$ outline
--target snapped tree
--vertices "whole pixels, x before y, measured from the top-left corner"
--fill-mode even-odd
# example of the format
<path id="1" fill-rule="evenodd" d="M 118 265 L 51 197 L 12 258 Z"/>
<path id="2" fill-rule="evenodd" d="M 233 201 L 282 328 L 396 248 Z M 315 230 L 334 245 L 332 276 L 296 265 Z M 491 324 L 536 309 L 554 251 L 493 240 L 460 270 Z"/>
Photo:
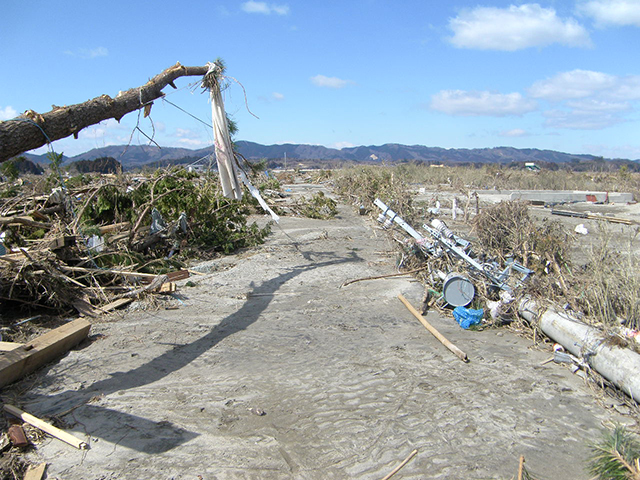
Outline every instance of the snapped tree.
<path id="1" fill-rule="evenodd" d="M 114 99 L 108 95 L 102 95 L 82 103 L 63 107 L 54 106 L 52 110 L 41 114 L 30 109 L 16 118 L 0 122 L 0 164 L 22 153 L 42 146 L 46 144 L 72 135 L 76 138 L 82 129 L 113 117 L 118 121 L 128 113 L 144 108 L 146 117 L 149 114 L 153 101 L 164 96 L 163 89 L 168 85 L 177 88 L 174 83 L 177 78 L 185 76 L 204 76 L 209 70 L 209 66 L 187 67 L 178 63 L 157 75 L 143 85 L 120 93 Z"/>

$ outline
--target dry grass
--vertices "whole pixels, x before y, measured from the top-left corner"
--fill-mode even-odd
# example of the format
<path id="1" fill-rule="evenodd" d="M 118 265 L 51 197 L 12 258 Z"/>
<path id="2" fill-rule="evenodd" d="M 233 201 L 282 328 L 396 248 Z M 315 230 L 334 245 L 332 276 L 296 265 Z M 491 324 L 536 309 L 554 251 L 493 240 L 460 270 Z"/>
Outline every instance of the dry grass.
<path id="1" fill-rule="evenodd" d="M 556 221 L 536 221 L 530 217 L 526 203 L 514 201 L 501 203 L 485 209 L 473 221 L 473 233 L 479 238 L 474 247 L 476 251 L 501 260 L 511 257 L 536 272 L 528 284 L 526 293 L 561 304 L 568 304 L 577 311 L 583 311 L 586 321 L 609 328 L 618 325 L 623 318 L 628 328 L 640 329 L 640 259 L 632 252 L 637 235 L 629 239 L 629 249 L 624 251 L 614 248 L 604 228 L 598 234 L 603 240 L 590 250 L 585 267 L 572 267 L 570 258 L 574 247 L 571 235 Z M 415 226 L 426 221 L 426 212 L 416 206 L 409 191 L 425 184 L 435 192 L 444 190 L 468 193 L 481 188 L 510 189 L 565 189 L 633 192 L 637 197 L 640 192 L 640 174 L 632 173 L 556 172 L 544 171 L 536 173 L 490 165 L 479 168 L 446 167 L 432 168 L 423 165 L 406 164 L 392 168 L 376 167 L 352 168 L 341 171 L 333 176 L 337 192 L 347 197 L 356 205 L 369 205 L 377 197 L 390 204 L 406 221 Z M 413 269 L 425 264 L 426 260 L 417 247 L 400 242 L 400 266 Z M 434 267 L 449 271 L 454 265 L 438 265 Z M 480 284 L 479 294 L 485 293 Z M 426 283 L 426 274 L 422 278 Z"/>
<path id="2" fill-rule="evenodd" d="M 638 242 L 638 229 L 633 237 L 629 238 L 628 248 L 623 251 L 616 249 L 612 246 L 612 234 L 600 225 L 599 234 L 600 241 L 590 248 L 588 260 L 584 267 L 574 272 L 573 279 L 576 302 L 586 315 L 597 323 L 607 326 L 616 326 L 623 322 L 629 329 L 640 329 L 640 260 L 634 252 L 634 244 Z"/>

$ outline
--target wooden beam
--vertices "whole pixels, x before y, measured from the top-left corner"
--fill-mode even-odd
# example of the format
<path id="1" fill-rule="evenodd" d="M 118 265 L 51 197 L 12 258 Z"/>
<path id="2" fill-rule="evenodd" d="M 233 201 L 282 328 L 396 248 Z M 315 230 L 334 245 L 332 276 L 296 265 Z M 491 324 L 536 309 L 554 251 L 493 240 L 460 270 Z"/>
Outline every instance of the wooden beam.
<path id="1" fill-rule="evenodd" d="M 132 302 L 135 299 L 131 298 L 121 298 L 101 307 L 100 308 L 101 311 L 105 313 L 125 305 Z"/>
<path id="2" fill-rule="evenodd" d="M 46 364 L 65 354 L 88 336 L 91 324 L 86 319 L 78 319 L 48 332 L 26 343 L 22 346 L 0 356 L 0 388 L 17 380 Z"/>
<path id="3" fill-rule="evenodd" d="M 27 469 L 25 473 L 24 480 L 41 480 L 43 477 L 48 463 L 42 463 L 36 466 L 30 465 Z"/>
<path id="4" fill-rule="evenodd" d="M 6 352 L 14 350 L 20 347 L 24 346 L 24 344 L 20 343 L 10 342 L 0 341 L 0 352 Z"/>

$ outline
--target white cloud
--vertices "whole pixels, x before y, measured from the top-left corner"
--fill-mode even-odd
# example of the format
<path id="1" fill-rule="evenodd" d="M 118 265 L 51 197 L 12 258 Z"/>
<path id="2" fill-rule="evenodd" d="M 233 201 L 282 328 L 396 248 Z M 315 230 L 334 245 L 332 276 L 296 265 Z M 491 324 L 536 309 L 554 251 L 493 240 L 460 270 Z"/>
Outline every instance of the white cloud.
<path id="1" fill-rule="evenodd" d="M 574 101 L 567 101 L 566 106 L 577 112 L 588 114 L 615 113 L 627 111 L 631 110 L 631 105 L 627 102 L 620 102 L 601 100 L 592 98 L 590 99 L 585 99 Z"/>
<path id="2" fill-rule="evenodd" d="M 311 78 L 312 83 L 317 86 L 320 87 L 334 88 L 337 89 L 343 88 L 350 84 L 354 83 L 353 81 L 341 79 L 336 77 L 329 77 L 322 75 L 317 75 Z"/>
<path id="3" fill-rule="evenodd" d="M 520 137 L 529 136 L 528 132 L 522 129 L 510 129 L 512 130 L 503 131 L 499 133 L 500 136 L 505 137 Z"/>
<path id="4" fill-rule="evenodd" d="M 519 93 L 500 94 L 482 91 L 443 90 L 432 96 L 432 100 L 430 105 L 431 109 L 452 115 L 477 116 L 498 116 L 521 115 L 536 110 L 537 106 L 536 102 L 525 98 Z"/>
<path id="5" fill-rule="evenodd" d="M 130 132 L 131 127 L 125 125 L 117 122 L 115 119 L 109 119 L 92 125 L 84 129 L 79 132 L 79 139 L 99 140 L 113 145 L 118 140 L 124 138 L 122 135 L 126 132 Z"/>
<path id="6" fill-rule="evenodd" d="M 626 101 L 640 99 L 640 75 L 617 76 L 595 71 L 581 70 L 574 70 L 560 73 L 553 77 L 536 82 L 527 90 L 532 97 L 556 102 L 565 100 L 585 98 L 597 96 L 602 100 Z"/>
<path id="7" fill-rule="evenodd" d="M 176 138 L 177 136 L 177 143 L 184 146 L 193 147 L 202 147 L 208 145 L 209 143 L 201 138 L 200 132 L 189 129 L 180 128 L 176 128 L 175 133 Z"/>
<path id="8" fill-rule="evenodd" d="M 2 120 L 6 120 L 11 119 L 17 116 L 17 112 L 14 108 L 10 106 L 7 106 L 3 108 L 0 108 L 0 121 Z"/>
<path id="9" fill-rule="evenodd" d="M 209 143 L 207 143 L 199 139 L 191 138 L 179 138 L 177 141 L 178 144 L 190 147 L 203 147 L 209 145 Z"/>
<path id="10" fill-rule="evenodd" d="M 574 20 L 570 18 L 565 20 L 560 19 L 553 8 L 544 8 L 537 4 L 525 4 L 518 6 L 512 5 L 504 9 L 493 7 L 479 7 L 464 10 L 456 17 L 449 20 L 449 28 L 455 33 L 449 40 L 455 47 L 488 50 L 514 51 L 527 48 L 547 46 L 556 43 L 574 47 L 585 47 L 591 45 L 588 31 Z"/>
<path id="11" fill-rule="evenodd" d="M 274 92 L 271 94 L 271 98 L 277 101 L 281 101 L 285 99 L 285 96 L 282 94 L 278 92 Z"/>
<path id="12" fill-rule="evenodd" d="M 244 12 L 249 13 L 256 13 L 261 14 L 268 15 L 272 13 L 279 15 L 288 15 L 290 10 L 288 5 L 281 5 L 269 4 L 265 2 L 261 2 L 255 1 L 250 0 L 242 4 L 241 8 Z"/>
<path id="13" fill-rule="evenodd" d="M 640 0 L 591 0 L 578 5 L 577 9 L 581 13 L 594 19 L 596 25 L 600 27 L 613 25 L 630 26 L 640 26 Z"/>
<path id="14" fill-rule="evenodd" d="M 547 100 L 556 104 L 555 108 L 544 113 L 546 120 L 545 125 L 554 128 L 583 129 L 589 130 L 606 128 L 625 121 L 624 114 L 634 110 L 634 101 L 640 100 L 640 75 L 617 76 L 595 71 L 581 70 L 573 70 L 566 72 L 562 72 L 550 78 L 536 82 L 527 90 L 531 97 Z"/>
<path id="15" fill-rule="evenodd" d="M 602 156 L 606 158 L 617 158 L 636 159 L 640 159 L 640 148 L 636 145 L 615 145 L 615 146 L 591 144 L 587 144 L 583 146 L 583 150 L 587 153 Z"/>
<path id="16" fill-rule="evenodd" d="M 620 123 L 625 120 L 619 116 L 609 113 L 588 113 L 574 110 L 570 111 L 558 110 L 550 110 L 543 113 L 546 118 L 545 125 L 549 127 L 556 128 L 583 130 L 596 130 L 603 129 Z"/>
<path id="17" fill-rule="evenodd" d="M 549 79 L 535 82 L 529 90 L 529 94 L 533 97 L 554 101 L 589 97 L 599 91 L 610 89 L 614 88 L 618 82 L 617 78 L 611 75 L 599 72 L 578 69 L 572 71 L 560 73 Z"/>
<path id="18" fill-rule="evenodd" d="M 350 148 L 355 147 L 355 144 L 345 141 L 341 141 L 343 142 L 337 142 L 333 144 L 329 145 L 326 146 L 329 148 L 337 149 Z"/>
<path id="19" fill-rule="evenodd" d="M 92 49 L 84 48 L 80 48 L 73 51 L 68 50 L 68 51 L 63 52 L 68 55 L 85 59 L 91 59 L 99 57 L 103 57 L 108 56 L 108 49 L 104 47 L 97 47 Z"/>

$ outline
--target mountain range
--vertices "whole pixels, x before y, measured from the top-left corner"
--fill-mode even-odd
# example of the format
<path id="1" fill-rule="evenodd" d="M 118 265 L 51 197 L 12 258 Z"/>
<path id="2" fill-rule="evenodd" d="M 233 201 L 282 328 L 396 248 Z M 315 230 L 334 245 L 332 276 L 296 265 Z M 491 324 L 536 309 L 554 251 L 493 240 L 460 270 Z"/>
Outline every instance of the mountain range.
<path id="1" fill-rule="evenodd" d="M 315 145 L 295 144 L 264 145 L 247 141 L 236 141 L 235 145 L 238 152 L 248 160 L 267 159 L 272 167 L 281 166 L 286 158 L 291 166 L 304 161 L 306 166 L 311 161 L 319 161 L 321 165 L 329 162 L 337 164 L 358 162 L 373 163 L 407 161 L 422 161 L 434 164 L 460 164 L 529 162 L 561 164 L 603 161 L 602 157 L 585 154 L 572 154 L 555 151 L 526 148 L 501 147 L 468 149 L 449 149 L 419 145 L 386 144 L 378 146 L 361 146 L 338 149 Z M 125 169 L 181 163 L 190 163 L 212 154 L 214 146 L 193 150 L 185 148 L 132 145 L 128 146 L 122 145 L 97 148 L 72 157 L 65 157 L 64 164 L 80 160 L 91 160 L 103 157 L 112 157 L 119 161 Z M 38 163 L 48 163 L 46 155 L 25 154 L 27 158 Z M 634 163 L 640 165 L 640 161 L 621 160 L 622 163 Z"/>

